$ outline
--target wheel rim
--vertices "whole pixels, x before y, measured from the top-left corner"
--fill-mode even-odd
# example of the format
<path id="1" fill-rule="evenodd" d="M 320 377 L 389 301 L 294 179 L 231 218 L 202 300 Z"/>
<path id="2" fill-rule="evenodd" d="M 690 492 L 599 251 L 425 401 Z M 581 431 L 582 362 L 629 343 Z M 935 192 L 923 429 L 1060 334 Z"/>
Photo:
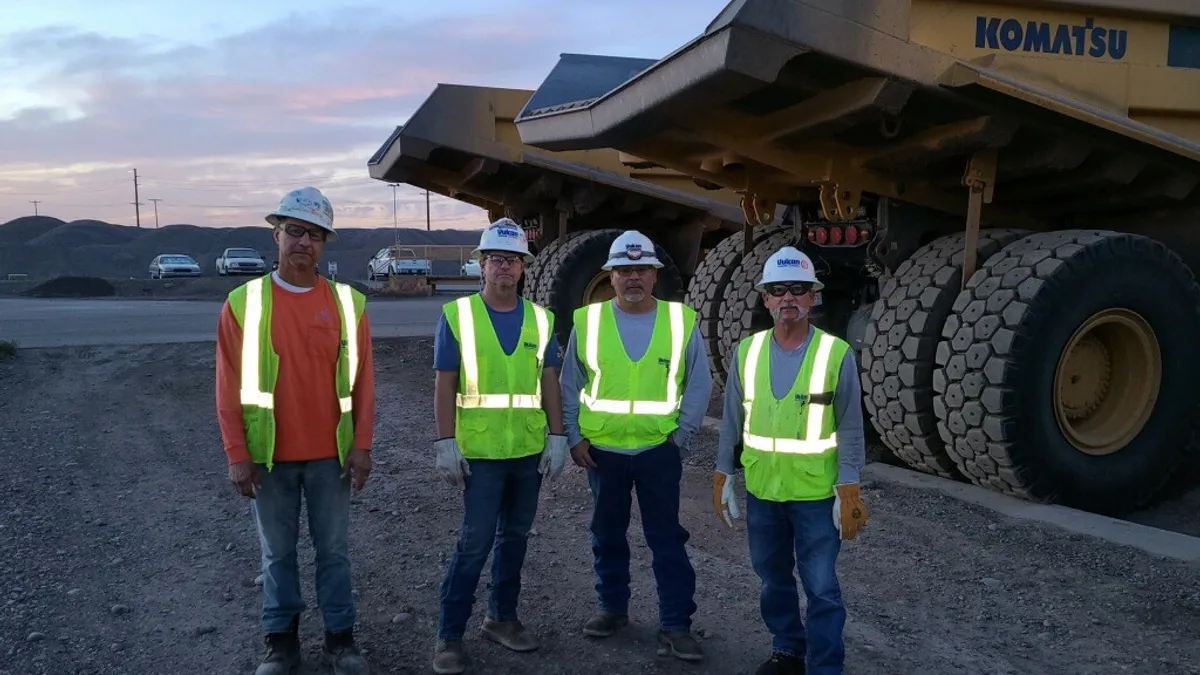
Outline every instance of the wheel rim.
<path id="1" fill-rule="evenodd" d="M 615 292 L 609 280 L 609 272 L 602 270 L 589 281 L 584 290 L 583 296 L 582 300 L 584 304 L 589 304 L 606 301 L 615 297 Z"/>
<path id="2" fill-rule="evenodd" d="M 1161 353 L 1154 331 L 1140 315 L 1127 309 L 1108 309 L 1093 315 L 1072 336 L 1059 358 L 1054 380 L 1055 412 L 1060 431 L 1076 449 L 1086 454 L 1100 456 L 1112 454 L 1126 446 L 1142 429 L 1152 413 L 1160 389 L 1162 369 Z"/>

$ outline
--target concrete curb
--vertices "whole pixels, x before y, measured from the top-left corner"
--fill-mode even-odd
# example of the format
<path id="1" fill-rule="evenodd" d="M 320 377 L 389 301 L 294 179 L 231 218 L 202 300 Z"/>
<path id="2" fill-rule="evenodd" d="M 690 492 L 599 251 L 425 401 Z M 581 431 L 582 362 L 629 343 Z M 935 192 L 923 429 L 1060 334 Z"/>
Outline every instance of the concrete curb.
<path id="1" fill-rule="evenodd" d="M 1132 547 L 1152 555 L 1192 563 L 1200 563 L 1200 538 L 1190 536 L 1118 519 L 1055 505 L 1039 504 L 1004 495 L 972 484 L 958 482 L 891 465 L 876 462 L 867 464 L 863 472 L 864 480 L 871 479 L 917 489 L 934 491 L 961 501 L 978 505 L 1009 517 L 1052 525 L 1073 533 L 1085 535 L 1115 544 Z M 705 416 L 701 426 L 718 431 L 722 422 L 719 418 Z"/>
<path id="2" fill-rule="evenodd" d="M 1011 497 L 970 484 L 961 483 L 911 470 L 880 463 L 870 463 L 864 470 L 863 479 L 874 479 L 913 488 L 931 490 L 962 501 L 978 505 L 1010 517 L 1053 525 L 1074 533 L 1090 536 L 1112 543 L 1136 548 L 1152 555 L 1193 563 L 1200 562 L 1200 538 L 1055 505 L 1038 504 Z"/>

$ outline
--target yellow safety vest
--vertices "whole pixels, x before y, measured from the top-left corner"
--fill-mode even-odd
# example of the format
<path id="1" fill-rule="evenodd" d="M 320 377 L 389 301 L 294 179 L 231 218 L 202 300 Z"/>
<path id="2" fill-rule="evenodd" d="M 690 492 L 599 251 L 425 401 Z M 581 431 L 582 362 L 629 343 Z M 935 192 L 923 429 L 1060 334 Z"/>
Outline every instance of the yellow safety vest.
<path id="1" fill-rule="evenodd" d="M 757 498 L 769 501 L 809 501 L 833 497 L 838 469 L 837 458 L 836 422 L 832 403 L 845 353 L 850 347 L 846 342 L 813 326 L 813 333 L 798 375 L 790 391 L 781 399 L 776 399 L 772 390 L 769 341 L 774 333 L 770 328 L 741 340 L 738 349 L 738 371 L 742 381 L 744 417 L 742 462 L 747 490 Z"/>
<path id="2" fill-rule="evenodd" d="M 579 308 L 574 314 L 578 358 L 584 365 L 586 382 L 580 394 L 579 426 L 583 437 L 598 446 L 611 450 L 634 449 L 662 444 L 677 427 L 685 377 L 685 346 L 695 324 L 696 312 L 682 303 L 657 300 L 655 323 L 646 353 L 636 362 L 629 358 L 617 328 L 612 300 Z"/>
<path id="3" fill-rule="evenodd" d="M 512 459 L 536 454 L 544 449 L 548 425 L 542 402 L 541 384 L 545 353 L 552 335 L 553 318 L 549 311 L 525 299 L 521 299 L 524 309 L 521 330 L 516 349 L 511 356 L 504 352 L 481 295 L 477 293 L 446 304 L 443 308 L 450 329 L 460 346 L 461 363 L 456 400 L 455 436 L 464 457 L 471 459 Z"/>
<path id="4" fill-rule="evenodd" d="M 239 286 L 229 293 L 228 300 L 233 313 L 242 329 L 242 347 L 240 393 L 248 452 L 255 463 L 265 465 L 269 471 L 273 468 L 276 422 L 274 412 L 274 393 L 279 371 L 279 357 L 273 346 L 271 331 L 271 278 L 269 274 Z M 359 366 L 357 328 L 365 310 L 366 296 L 348 285 L 327 280 L 337 299 L 341 339 L 336 371 L 336 392 L 340 414 L 336 434 L 339 462 L 344 463 L 353 443 L 354 429 L 352 397 Z"/>

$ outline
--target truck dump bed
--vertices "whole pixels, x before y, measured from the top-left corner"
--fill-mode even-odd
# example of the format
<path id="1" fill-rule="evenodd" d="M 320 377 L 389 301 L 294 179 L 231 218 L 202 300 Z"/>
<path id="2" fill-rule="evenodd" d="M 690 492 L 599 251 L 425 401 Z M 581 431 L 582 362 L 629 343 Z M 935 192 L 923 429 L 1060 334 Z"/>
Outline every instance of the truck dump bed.
<path id="1" fill-rule="evenodd" d="M 756 194 L 787 201 L 822 200 L 828 214 L 870 192 L 958 214 L 967 212 L 963 173 L 972 157 L 992 158 L 995 168 L 987 220 L 1049 227 L 1063 218 L 1108 218 L 1149 208 L 1175 208 L 1200 201 L 1200 5 L 1182 0 L 1123 1 L 1091 0 L 980 2 L 940 0 L 734 0 L 721 12 L 704 34 L 602 96 L 572 106 L 526 110 L 516 122 L 523 142 L 550 150 L 612 147 L 726 187 L 748 187 Z"/>
<path id="2" fill-rule="evenodd" d="M 522 145 L 513 120 L 532 97 L 533 91 L 440 84 L 404 125 L 397 128 L 368 162 L 370 177 L 383 181 L 408 184 L 487 209 L 492 219 L 505 215 L 519 219 L 552 218 L 550 232 L 558 231 L 560 213 L 568 214 L 573 230 L 594 222 L 637 221 L 640 217 L 684 221 L 707 218 L 711 227 L 738 228 L 742 217 L 736 193 L 703 189 L 689 176 L 657 166 L 630 167 L 622 164 L 618 152 L 606 149 L 556 154 Z M 552 93 L 559 98 L 587 92 L 577 88 Z M 581 57 L 566 56 L 567 65 L 578 68 Z M 651 62 L 636 63 L 634 72 Z M 598 57 L 588 57 L 593 68 Z"/>

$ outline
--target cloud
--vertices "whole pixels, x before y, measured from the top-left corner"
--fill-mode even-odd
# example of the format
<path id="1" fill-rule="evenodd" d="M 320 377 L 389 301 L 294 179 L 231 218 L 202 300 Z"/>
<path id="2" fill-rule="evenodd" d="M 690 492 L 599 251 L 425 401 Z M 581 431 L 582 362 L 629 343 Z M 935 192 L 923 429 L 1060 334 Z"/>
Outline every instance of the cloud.
<path id="1" fill-rule="evenodd" d="M 0 37 L 0 67 L 17 74 L 30 102 L 0 120 L 0 221 L 32 212 L 28 199 L 42 200 L 39 211 L 64 218 L 91 217 L 132 221 L 132 167 L 137 166 L 144 185 L 139 198 L 161 197 L 160 211 L 201 224 L 228 225 L 259 219 L 286 188 L 299 182 L 315 184 L 343 206 L 338 216 L 355 225 L 391 225 L 391 190 L 367 176 L 366 160 L 440 82 L 535 88 L 563 51 L 661 56 L 696 33 L 721 7 L 716 1 L 661 0 L 651 11 L 656 17 L 687 16 L 690 23 L 673 32 L 627 0 L 598 3 L 537 0 L 417 17 L 379 7 L 343 7 L 323 13 L 289 14 L 258 28 L 200 43 L 151 35 L 133 40 L 55 25 Z M 480 210 L 434 195 L 435 215 L 474 227 L 484 224 Z M 424 196 L 405 187 L 403 215 L 424 218 Z M 624 49 L 605 43 L 614 35 L 622 36 Z"/>

